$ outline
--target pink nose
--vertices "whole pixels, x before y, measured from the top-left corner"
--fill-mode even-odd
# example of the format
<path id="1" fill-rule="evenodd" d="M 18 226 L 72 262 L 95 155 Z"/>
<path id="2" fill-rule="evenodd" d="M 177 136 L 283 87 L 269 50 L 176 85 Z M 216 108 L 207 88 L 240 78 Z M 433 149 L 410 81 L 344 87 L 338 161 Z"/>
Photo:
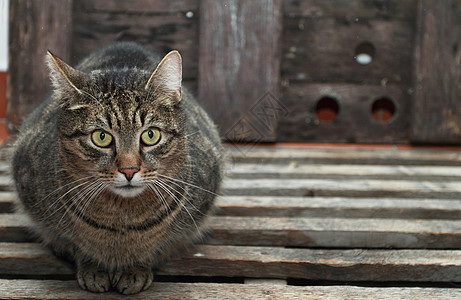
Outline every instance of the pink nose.
<path id="1" fill-rule="evenodd" d="M 131 181 L 135 173 L 139 172 L 140 169 L 138 168 L 120 168 L 118 171 L 121 173 L 123 173 L 128 181 Z"/>

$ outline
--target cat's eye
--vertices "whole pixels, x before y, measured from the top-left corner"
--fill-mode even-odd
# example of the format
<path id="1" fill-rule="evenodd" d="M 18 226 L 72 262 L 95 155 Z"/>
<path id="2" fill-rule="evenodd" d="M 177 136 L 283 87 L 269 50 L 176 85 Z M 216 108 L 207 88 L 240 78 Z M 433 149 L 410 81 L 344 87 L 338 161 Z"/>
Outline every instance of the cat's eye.
<path id="1" fill-rule="evenodd" d="M 91 136 L 92 141 L 96 146 L 104 148 L 107 147 L 109 147 L 112 143 L 113 138 L 111 134 L 103 130 L 97 130 L 93 132 Z"/>
<path id="2" fill-rule="evenodd" d="M 151 128 L 149 129 L 144 131 L 141 135 L 141 140 L 144 145 L 149 146 L 153 146 L 159 143 L 161 138 L 161 133 L 159 129 L 157 128 Z"/>

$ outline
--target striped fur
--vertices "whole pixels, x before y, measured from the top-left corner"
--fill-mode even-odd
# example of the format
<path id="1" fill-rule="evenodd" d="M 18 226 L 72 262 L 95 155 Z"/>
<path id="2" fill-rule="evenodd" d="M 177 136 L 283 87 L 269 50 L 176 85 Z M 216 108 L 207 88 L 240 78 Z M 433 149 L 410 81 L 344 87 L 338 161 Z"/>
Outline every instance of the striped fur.
<path id="1" fill-rule="evenodd" d="M 14 177 L 23 208 L 35 224 L 35 231 L 58 253 L 69 255 L 76 261 L 78 281 L 82 287 L 95 292 L 105 291 L 112 287 L 125 294 L 135 293 L 148 287 L 152 279 L 152 268 L 200 234 L 200 228 L 211 209 L 222 177 L 223 152 L 216 127 L 186 89 L 180 86 L 180 55 L 174 52 L 161 62 L 155 55 L 132 43 L 120 43 L 98 51 L 88 57 L 74 69 L 51 54 L 48 59 L 54 88 L 53 96 L 36 109 L 23 124 L 15 146 L 13 162 Z M 162 137 L 156 146 L 147 146 L 141 142 L 140 134 L 148 128 L 160 128 Z M 101 129 L 113 135 L 111 147 L 100 148 L 91 140 L 91 133 Z M 124 168 L 138 169 L 130 182 L 140 187 L 127 186 L 128 177 L 121 173 Z M 120 181 L 127 185 L 119 188 Z"/>

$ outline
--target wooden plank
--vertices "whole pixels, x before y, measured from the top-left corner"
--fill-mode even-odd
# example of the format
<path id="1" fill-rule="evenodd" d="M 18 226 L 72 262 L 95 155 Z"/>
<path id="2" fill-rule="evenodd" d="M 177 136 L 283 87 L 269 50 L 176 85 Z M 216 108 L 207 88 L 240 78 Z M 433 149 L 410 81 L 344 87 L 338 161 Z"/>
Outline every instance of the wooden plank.
<path id="1" fill-rule="evenodd" d="M 419 18 L 418 31 L 419 35 L 416 43 L 415 70 L 415 81 L 416 85 L 414 94 L 411 132 L 413 142 L 432 143 L 446 143 L 461 144 L 461 104 L 459 100 L 461 96 L 461 1 L 453 0 L 443 1 L 421 0 L 418 9 Z"/>
<path id="2" fill-rule="evenodd" d="M 235 144 L 231 147 L 227 145 L 226 150 L 233 163 L 238 163 L 244 161 L 248 163 L 271 163 L 275 162 L 280 163 L 290 163 L 294 161 L 298 163 L 333 164 L 366 164 L 405 165 L 418 165 L 457 166 L 461 165 L 461 151 L 456 151 L 428 149 L 407 150 L 397 149 L 372 149 L 336 148 L 284 147 L 277 146 L 273 147 L 258 146 L 256 145 L 243 146 Z"/>
<path id="3" fill-rule="evenodd" d="M 282 100 L 289 113 L 280 118 L 279 129 L 279 141 L 300 142 L 304 141 L 313 142 L 358 143 L 405 143 L 409 141 L 407 136 L 409 123 L 408 116 L 410 112 L 410 97 L 407 91 L 409 86 L 398 84 L 389 84 L 385 85 L 375 84 L 364 85 L 364 83 L 357 84 L 328 82 L 328 83 L 291 84 L 282 90 Z M 390 99 L 395 107 L 394 116 L 387 122 L 378 121 L 373 118 L 372 106 L 375 101 L 382 98 Z M 324 97 L 334 98 L 339 108 L 336 119 L 326 122 L 317 115 L 317 102 Z M 325 70 L 325 67 L 310 67 L 304 70 L 317 70 L 312 74 L 316 74 L 318 70 Z M 306 68 L 306 66 L 300 66 L 300 62 L 294 62 L 296 66 Z M 354 69 L 361 70 L 361 68 L 354 67 Z M 350 73 L 340 70 L 338 72 Z M 387 61 L 385 65 L 389 69 Z M 369 74 L 364 77 L 370 78 Z M 314 58 L 315 62 L 320 60 Z"/>
<path id="4" fill-rule="evenodd" d="M 461 219 L 461 200 L 453 199 L 446 200 L 442 199 L 384 198 L 357 198 L 335 197 L 297 197 L 275 196 L 222 196 L 217 199 L 216 206 L 218 215 L 235 216 L 299 217 L 310 218 L 314 217 L 335 218 L 384 218 L 417 219 L 441 219 L 456 220 Z M 16 194 L 0 192 L 0 213 L 10 213 L 14 211 L 16 199 Z"/>
<path id="5" fill-rule="evenodd" d="M 298 197 L 276 196 L 224 196 L 217 199 L 218 214 L 222 215 L 235 216 L 303 217 L 308 218 L 316 217 L 333 218 L 390 218 L 413 219 L 446 219 L 457 220 L 461 219 L 461 200 L 422 199 L 390 198 L 356 198 L 334 197 Z"/>
<path id="6" fill-rule="evenodd" d="M 461 250 L 368 250 L 362 249 L 340 250 L 308 249 L 294 249 L 270 247 L 254 247 L 200 245 L 180 258 L 176 258 L 165 264 L 157 274 L 162 275 L 245 277 L 252 278 L 296 278 L 312 280 L 353 281 L 377 281 L 436 282 L 461 282 Z M 40 275 L 69 275 L 74 273 L 68 265 L 54 257 L 49 251 L 44 249 L 38 244 L 0 243 L 0 274 L 9 274 L 17 276 L 23 274 L 32 277 Z"/>
<path id="7" fill-rule="evenodd" d="M 221 216 L 210 219 L 211 239 L 205 243 L 230 245 L 256 245 L 302 247 L 351 248 L 391 248 L 396 249 L 400 248 L 451 249 L 458 249 L 461 242 L 461 221 L 433 220 L 370 219 L 316 218 L 233 217 L 225 217 Z"/>
<path id="8" fill-rule="evenodd" d="M 412 166 L 392 165 L 388 166 L 384 165 L 356 165 L 348 164 L 334 165 L 312 164 L 300 164 L 295 161 L 289 164 L 282 164 L 242 163 L 232 164 L 226 174 L 231 178 L 237 178 L 241 179 L 248 178 L 303 178 L 340 179 L 386 179 L 413 180 L 450 181 L 461 179 L 461 167 L 455 166 Z"/>
<path id="9" fill-rule="evenodd" d="M 86 0 L 80 0 L 75 2 L 74 3 L 74 10 L 89 12 L 106 12 L 124 14 L 129 14 L 138 13 L 155 15 L 166 14 L 175 14 L 179 12 L 183 12 L 185 13 L 189 11 L 196 13 L 198 6 L 198 0 L 181 0 L 173 2 L 169 0 L 157 0 L 154 6 L 150 0 L 132 0 L 129 2 L 117 0 L 100 0 L 96 1 Z"/>
<path id="10" fill-rule="evenodd" d="M 29 233 L 29 229 L 32 225 L 31 221 L 25 215 L 21 214 L 0 214 L 0 242 L 29 242 L 33 241 L 32 235 Z"/>
<path id="11" fill-rule="evenodd" d="M 289 1 L 285 6 L 293 6 L 285 15 L 283 21 L 282 48 L 282 81 L 290 82 L 317 83 L 321 82 L 336 83 L 350 83 L 378 85 L 382 83 L 401 84 L 412 87 L 412 64 L 416 18 L 416 1 L 391 1 L 392 10 L 406 11 L 397 17 L 390 13 L 386 16 L 380 17 L 387 5 L 375 4 L 365 0 L 357 1 L 350 7 L 350 3 L 338 1 Z M 371 44 L 374 50 L 371 63 L 367 65 L 360 65 L 354 58 L 357 47 L 364 42 Z M 367 7 L 369 13 L 351 10 L 359 5 Z M 311 7 L 303 12 L 296 6 Z M 338 12 L 347 10 L 347 14 L 341 15 L 335 11 L 339 7 Z M 292 15 L 293 9 L 298 11 Z"/>
<path id="12" fill-rule="evenodd" d="M 11 0 L 10 5 L 9 55 L 10 59 L 7 94 L 8 101 L 7 116 L 10 130 L 15 130 L 27 113 L 38 104 L 49 90 L 48 71 L 44 59 L 48 48 L 65 60 L 69 59 L 70 51 L 70 40 L 72 29 L 71 0 L 58 1 L 34 0 Z"/>
<path id="13" fill-rule="evenodd" d="M 433 249 L 456 249 L 461 242 L 461 221 L 455 220 L 432 220 L 376 219 L 361 218 L 357 219 L 333 218 L 251 217 L 219 216 L 209 218 L 210 238 L 202 241 L 207 244 L 226 245 L 248 245 L 259 246 L 263 245 L 274 246 L 315 247 L 348 248 L 420 248 Z M 32 240 L 25 227 L 31 225 L 24 215 L 6 214 L 0 215 L 0 242 L 28 242 Z"/>
<path id="14" fill-rule="evenodd" d="M 276 129 L 280 108 L 279 97 L 280 47 L 282 10 L 282 0 L 249 1 L 237 0 L 224 2 L 220 1 L 204 0 L 200 5 L 199 64 L 199 97 L 207 110 L 218 124 L 222 134 L 227 139 L 231 140 L 274 141 L 276 137 Z"/>
<path id="15" fill-rule="evenodd" d="M 6 192 L 2 191 L 1 193 L 0 191 L 0 213 L 9 213 L 14 211 L 16 201 L 18 201 L 16 192 Z"/>
<path id="16" fill-rule="evenodd" d="M 246 300 L 261 299 L 307 299 L 323 300 L 356 299 L 437 299 L 444 300 L 458 298 L 461 289 L 457 288 L 448 289 L 436 288 L 412 288 L 408 287 L 396 288 L 382 288 L 347 286 L 296 286 L 249 284 L 192 283 L 183 283 L 177 282 L 173 283 L 155 282 L 151 288 L 138 295 L 131 295 L 129 299 L 160 299 L 191 300 L 214 299 L 242 299 Z M 101 294 L 84 291 L 80 289 L 75 281 L 68 281 L 48 280 L 44 281 L 34 280 L 14 280 L 0 279 L 0 293 L 2 298 L 15 299 L 52 299 L 56 300 L 61 299 L 116 299 L 126 299 L 126 296 L 113 292 Z"/>
<path id="17" fill-rule="evenodd" d="M 198 5 L 197 1 L 183 1 L 173 2 L 131 1 L 127 3 L 120 1 L 108 1 L 74 1 L 74 15 L 72 40 L 74 45 L 79 45 L 72 48 L 72 62 L 76 63 L 91 52 L 95 50 L 118 41 L 134 41 L 153 51 L 165 54 L 169 51 L 175 49 L 179 51 L 183 57 L 183 76 L 185 80 L 197 80 L 197 60 L 198 20 L 197 15 Z"/>
<path id="18" fill-rule="evenodd" d="M 74 274 L 73 268 L 63 261 L 57 258 L 46 248 L 39 244 L 23 243 L 0 243 L 0 274 L 21 275 L 70 275 Z"/>
<path id="19" fill-rule="evenodd" d="M 444 199 L 459 199 L 461 194 L 461 182 L 456 181 L 442 182 L 418 181 L 388 180 L 348 180 L 344 179 L 340 180 L 304 179 L 230 179 L 224 181 L 222 185 L 223 194 L 227 195 L 252 196 L 297 196 L 346 197 L 390 197 Z"/>
<path id="20" fill-rule="evenodd" d="M 354 17 L 362 19 L 388 19 L 407 20 L 414 17 L 415 10 L 417 4 L 417 0 L 398 1 L 399 0 L 389 0 L 379 3 L 371 3 L 366 0 L 359 0 L 348 2 L 333 0 L 325 0 L 321 1 L 305 0 L 301 1 L 295 0 L 284 1 L 284 17 L 306 17 L 329 18 L 336 18 L 353 19 Z"/>

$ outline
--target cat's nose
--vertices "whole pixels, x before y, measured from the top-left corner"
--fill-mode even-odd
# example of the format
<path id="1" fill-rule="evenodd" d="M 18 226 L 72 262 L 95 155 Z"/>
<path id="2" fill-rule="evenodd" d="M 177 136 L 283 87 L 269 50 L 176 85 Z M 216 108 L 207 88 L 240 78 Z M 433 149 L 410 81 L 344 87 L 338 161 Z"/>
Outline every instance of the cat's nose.
<path id="1" fill-rule="evenodd" d="M 119 171 L 119 172 L 125 175 L 126 179 L 129 181 L 131 181 L 135 173 L 139 172 L 140 169 L 138 168 L 121 168 L 117 170 Z"/>

